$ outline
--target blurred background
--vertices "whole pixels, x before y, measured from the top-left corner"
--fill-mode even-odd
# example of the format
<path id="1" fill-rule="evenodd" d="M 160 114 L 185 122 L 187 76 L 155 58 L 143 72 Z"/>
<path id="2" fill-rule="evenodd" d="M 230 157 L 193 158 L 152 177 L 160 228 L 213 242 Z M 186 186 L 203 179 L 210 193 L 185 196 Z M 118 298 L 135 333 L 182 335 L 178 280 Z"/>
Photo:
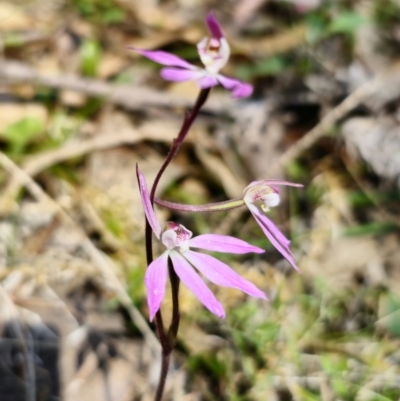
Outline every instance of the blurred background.
<path id="1" fill-rule="evenodd" d="M 151 183 L 181 123 L 185 110 L 192 105 L 199 91 L 193 83 L 167 83 L 159 77 L 160 66 L 126 49 L 126 45 L 172 52 L 198 65 L 196 43 L 208 34 L 203 19 L 213 9 L 223 28 L 233 53 L 223 73 L 253 83 L 255 90 L 251 98 L 234 101 L 220 86 L 214 89 L 182 148 L 160 183 L 158 196 L 181 203 L 209 203 L 240 196 L 250 181 L 280 177 L 304 184 L 304 189 L 291 188 L 282 192 L 282 204 L 269 215 L 292 242 L 292 249 L 302 274 L 297 274 L 271 245 L 245 208 L 217 214 L 174 214 L 158 209 L 159 219 L 180 222 L 197 234 L 210 232 L 238 236 L 267 250 L 263 255 L 220 258 L 267 293 L 270 303 L 248 298 L 239 291 L 212 287 L 228 313 L 222 322 L 205 310 L 194 296 L 182 287 L 182 317 L 177 348 L 172 361 L 165 400 L 295 401 L 392 401 L 400 398 L 400 243 L 399 239 L 400 129 L 400 2 L 396 0 L 226 0 L 4 0 L 0 4 L 0 401 L 126 401 L 151 401 L 158 377 L 159 353 L 153 325 L 149 323 L 143 278 L 146 266 L 143 237 L 144 221 L 135 175 L 136 162 Z M 163 309 L 168 322 L 170 299 L 164 300 Z"/>

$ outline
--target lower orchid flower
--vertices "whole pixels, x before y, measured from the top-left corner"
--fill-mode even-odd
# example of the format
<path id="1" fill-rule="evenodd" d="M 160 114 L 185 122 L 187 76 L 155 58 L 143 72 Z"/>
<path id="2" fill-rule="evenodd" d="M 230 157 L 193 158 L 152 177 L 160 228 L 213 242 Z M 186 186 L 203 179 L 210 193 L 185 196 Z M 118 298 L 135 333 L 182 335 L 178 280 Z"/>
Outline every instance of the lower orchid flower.
<path id="1" fill-rule="evenodd" d="M 303 185 L 279 180 L 264 180 L 262 181 L 255 181 L 245 188 L 244 193 L 243 200 L 246 205 L 269 240 L 272 244 L 286 259 L 297 271 L 299 271 L 289 246 L 290 242 L 275 225 L 265 214 L 270 208 L 278 205 L 280 201 L 279 191 L 277 187 L 283 185 L 297 187 L 301 187 Z"/>
<path id="2" fill-rule="evenodd" d="M 151 203 L 145 178 L 137 168 L 138 179 L 143 206 L 146 217 L 155 235 L 165 247 L 166 251 L 148 266 L 145 277 L 145 283 L 148 294 L 147 298 L 151 321 L 159 309 L 164 298 L 168 274 L 168 259 L 170 259 L 177 275 L 186 287 L 191 290 L 204 306 L 221 319 L 225 317 L 225 311 L 221 304 L 195 270 L 194 267 L 211 282 L 217 285 L 238 289 L 251 296 L 267 300 L 266 295 L 252 283 L 242 277 L 227 265 L 211 256 L 191 250 L 191 248 L 199 248 L 204 250 L 240 254 L 252 252 L 257 253 L 263 253 L 263 250 L 237 238 L 223 235 L 211 234 L 204 234 L 192 238 L 192 233 L 183 226 L 172 222 L 167 222 L 165 229 L 163 230 L 156 216 Z"/>
<path id="3" fill-rule="evenodd" d="M 197 44 L 199 56 L 205 68 L 200 68 L 170 53 L 162 51 L 156 51 L 140 49 L 130 46 L 128 48 L 134 50 L 149 59 L 168 67 L 162 69 L 160 74 L 165 80 L 179 82 L 193 80 L 203 89 L 209 88 L 220 84 L 230 91 L 233 97 L 237 98 L 250 96 L 253 91 L 252 85 L 240 81 L 220 74 L 218 73 L 226 64 L 230 55 L 230 48 L 228 43 L 224 36 L 221 28 L 218 22 L 211 12 L 205 20 L 211 34 L 211 38 L 205 38 Z"/>

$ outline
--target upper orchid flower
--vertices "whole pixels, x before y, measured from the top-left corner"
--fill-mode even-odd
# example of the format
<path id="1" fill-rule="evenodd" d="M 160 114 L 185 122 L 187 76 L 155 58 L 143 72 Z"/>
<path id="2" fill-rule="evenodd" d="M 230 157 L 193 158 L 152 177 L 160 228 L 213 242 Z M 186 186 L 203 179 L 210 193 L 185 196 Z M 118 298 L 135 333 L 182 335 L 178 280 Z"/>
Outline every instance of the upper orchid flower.
<path id="1" fill-rule="evenodd" d="M 261 228 L 274 247 L 278 250 L 297 271 L 299 270 L 296 264 L 292 253 L 289 247 L 290 242 L 280 231 L 271 220 L 268 219 L 265 214 L 270 208 L 278 205 L 280 201 L 279 191 L 277 187 L 283 185 L 297 187 L 301 187 L 303 185 L 279 180 L 265 180 L 261 181 L 255 181 L 245 188 L 243 199 L 245 203 Z"/>
<path id="2" fill-rule="evenodd" d="M 197 45 L 198 53 L 205 68 L 200 68 L 170 53 L 162 51 L 155 51 L 140 49 L 133 47 L 128 47 L 148 58 L 167 67 L 161 70 L 161 76 L 166 80 L 180 82 L 191 80 L 195 81 L 202 89 L 209 88 L 220 84 L 232 92 L 232 96 L 237 98 L 250 96 L 253 90 L 252 86 L 235 79 L 221 75 L 219 72 L 226 64 L 230 55 L 230 47 L 224 36 L 221 28 L 218 22 L 211 12 L 205 20 L 211 34 L 211 38 L 203 38 Z"/>
<path id="3" fill-rule="evenodd" d="M 191 248 L 199 248 L 211 251 L 224 252 L 240 254 L 252 252 L 261 253 L 265 251 L 242 240 L 230 236 L 211 234 L 205 234 L 192 238 L 192 233 L 183 226 L 169 221 L 163 231 L 151 205 L 146 182 L 141 172 L 137 169 L 141 197 L 146 217 L 154 233 L 166 248 L 165 252 L 148 266 L 145 277 L 145 282 L 148 293 L 148 303 L 151 321 L 159 309 L 165 294 L 165 290 L 168 274 L 168 258 L 172 260 L 173 267 L 179 278 L 212 313 L 221 318 L 225 318 L 225 312 L 221 304 L 194 269 L 195 268 L 214 284 L 238 289 L 254 297 L 267 299 L 266 295 L 253 284 L 239 275 L 227 265 L 209 255 L 192 251 Z"/>

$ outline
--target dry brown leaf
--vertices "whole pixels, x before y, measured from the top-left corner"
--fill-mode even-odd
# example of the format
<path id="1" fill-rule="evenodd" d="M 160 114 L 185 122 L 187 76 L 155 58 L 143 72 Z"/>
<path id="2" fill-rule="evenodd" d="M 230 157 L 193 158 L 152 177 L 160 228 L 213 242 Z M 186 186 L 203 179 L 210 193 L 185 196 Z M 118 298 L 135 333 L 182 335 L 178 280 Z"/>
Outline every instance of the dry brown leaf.
<path id="1" fill-rule="evenodd" d="M 245 25 L 249 21 L 253 15 L 261 6 L 270 1 L 271 0 L 240 0 L 236 5 L 234 10 L 234 14 L 233 16 L 236 24 L 241 27 Z"/>
<path id="2" fill-rule="evenodd" d="M 24 12 L 23 8 L 9 2 L 0 2 L 0 32 L 6 32 L 22 30 L 26 30 L 31 29 L 32 21 L 28 15 Z"/>
<path id="3" fill-rule="evenodd" d="M 145 24 L 154 27 L 158 29 L 162 32 L 162 36 L 169 32 L 178 30 L 186 25 L 187 21 L 184 17 L 183 13 L 175 12 L 171 12 L 171 10 L 166 7 L 160 7 L 157 1 L 153 3 L 148 1 L 144 2 L 140 0 L 135 0 L 136 12 L 138 15 L 140 21 Z"/>
<path id="4" fill-rule="evenodd" d="M 112 53 L 106 52 L 108 53 L 103 54 L 100 61 L 98 68 L 97 77 L 103 79 L 107 79 L 113 76 L 122 70 L 122 69 L 127 67 L 130 63 L 129 58 L 124 58 L 116 55 Z"/>
<path id="5" fill-rule="evenodd" d="M 59 95 L 60 102 L 65 106 L 69 107 L 80 108 L 78 107 L 83 107 L 86 102 L 87 97 L 83 94 L 75 91 L 67 90 L 62 90 Z"/>
<path id="6" fill-rule="evenodd" d="M 274 112 L 274 105 L 268 102 L 254 102 L 250 104 L 243 105 L 237 119 L 237 123 L 233 128 L 233 135 L 238 151 L 244 160 L 253 177 L 257 179 L 279 178 L 282 173 L 282 168 L 277 172 L 276 164 L 281 152 L 281 146 L 284 134 L 284 128 L 283 119 Z M 276 176 L 270 177 L 270 170 L 275 167 Z M 227 136 L 232 135 L 228 131 Z"/>
<path id="7" fill-rule="evenodd" d="M 391 117 L 384 116 L 376 118 L 359 117 L 348 120 L 342 127 L 342 132 L 348 149 L 351 155 L 356 158 L 359 154 L 370 165 L 376 173 L 383 177 L 397 181 L 398 186 L 400 186 L 400 131 L 398 121 Z"/>

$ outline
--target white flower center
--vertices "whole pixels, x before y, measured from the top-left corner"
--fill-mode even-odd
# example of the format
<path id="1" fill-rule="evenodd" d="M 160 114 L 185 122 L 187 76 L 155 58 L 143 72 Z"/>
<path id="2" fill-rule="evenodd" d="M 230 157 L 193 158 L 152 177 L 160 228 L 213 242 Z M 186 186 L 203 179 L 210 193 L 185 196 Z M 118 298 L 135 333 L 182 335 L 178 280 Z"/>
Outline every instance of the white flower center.
<path id="1" fill-rule="evenodd" d="M 278 190 L 275 188 L 260 182 L 261 183 L 248 186 L 244 191 L 244 197 L 243 199 L 245 202 L 254 203 L 261 200 L 261 208 L 264 212 L 268 212 L 270 208 L 279 205 L 280 201 L 280 196 Z"/>
<path id="2" fill-rule="evenodd" d="M 230 48 L 228 43 L 225 38 L 218 39 L 214 38 L 203 38 L 197 45 L 199 55 L 201 60 L 205 67 L 206 71 L 215 74 L 219 72 L 226 64 L 229 58 L 230 54 Z"/>
<path id="3" fill-rule="evenodd" d="M 192 232 L 188 230 L 183 226 L 179 224 L 172 222 L 167 222 L 166 227 L 164 231 L 161 235 L 161 241 L 165 246 L 169 250 L 175 249 L 182 253 L 189 250 L 189 241 L 192 236 Z"/>

